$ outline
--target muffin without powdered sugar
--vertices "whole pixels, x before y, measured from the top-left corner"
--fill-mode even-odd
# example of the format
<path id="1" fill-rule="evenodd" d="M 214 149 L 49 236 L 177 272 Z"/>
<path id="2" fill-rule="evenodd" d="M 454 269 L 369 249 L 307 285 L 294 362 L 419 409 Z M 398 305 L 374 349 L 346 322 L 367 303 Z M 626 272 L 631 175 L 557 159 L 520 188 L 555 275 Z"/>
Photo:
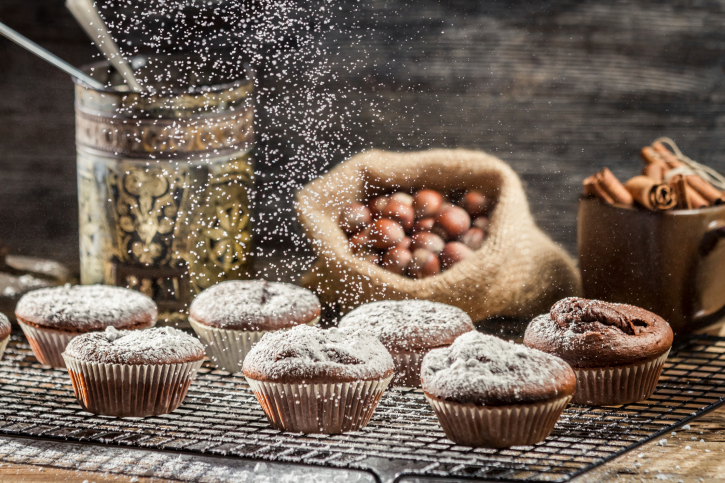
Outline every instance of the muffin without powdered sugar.
<path id="1" fill-rule="evenodd" d="M 501 448 L 520 445 L 531 445 L 544 440 L 552 431 L 556 422 L 574 393 L 576 382 L 574 373 L 568 364 L 555 356 L 477 332 L 469 332 L 459 337 L 450 347 L 431 350 L 424 358 L 421 369 L 422 388 L 448 438 L 456 443 L 468 446 Z"/>
<path id="2" fill-rule="evenodd" d="M 285 330 L 300 324 L 314 324 L 319 320 L 321 308 L 319 301 L 312 292 L 292 284 L 254 280 L 222 282 L 203 291 L 194 299 L 190 307 L 189 322 L 206 347 L 210 360 L 217 368 L 231 372 L 240 372 L 242 362 L 252 346 L 258 342 L 265 333 L 272 331 Z"/>
<path id="3" fill-rule="evenodd" d="M 423 356 L 432 349 L 448 346 L 459 336 L 474 329 L 471 319 L 463 310 L 449 305 L 423 300 L 407 300 L 403 301 L 382 301 L 365 304 L 346 314 L 340 321 L 339 328 L 354 328 L 367 330 L 376 335 L 393 357 L 396 367 L 396 374 L 393 380 L 394 385 L 415 387 L 420 385 L 420 366 Z"/>
<path id="4" fill-rule="evenodd" d="M 272 332 L 264 335 L 259 343 L 252 348 L 243 363 L 243 372 L 251 388 L 273 427 L 287 431 L 333 434 L 358 430 L 367 425 L 394 373 L 394 363 L 389 353 L 376 337 L 367 331 L 336 329 L 325 330 L 301 324 L 287 331 Z"/>
<path id="5" fill-rule="evenodd" d="M 524 341 L 525 345 L 560 357 L 572 366 L 577 376 L 577 389 L 573 403 L 589 405 L 620 405 L 647 399 L 653 393 L 673 341 L 673 333 L 666 321 L 649 311 L 630 305 L 577 298 L 566 298 L 556 303 L 549 313 L 535 318 L 526 330 Z"/>

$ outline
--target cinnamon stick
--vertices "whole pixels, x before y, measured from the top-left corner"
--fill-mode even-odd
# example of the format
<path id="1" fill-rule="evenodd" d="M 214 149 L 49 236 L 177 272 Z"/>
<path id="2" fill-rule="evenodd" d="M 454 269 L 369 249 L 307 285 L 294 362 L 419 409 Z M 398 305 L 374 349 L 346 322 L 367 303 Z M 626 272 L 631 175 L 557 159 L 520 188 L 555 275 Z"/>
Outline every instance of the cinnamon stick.
<path id="1" fill-rule="evenodd" d="M 645 208 L 652 211 L 657 211 L 671 209 L 677 204 L 677 199 L 672 189 L 669 185 L 656 182 L 655 180 L 647 176 L 636 176 L 625 182 L 625 187 L 636 201 Z"/>
<path id="2" fill-rule="evenodd" d="M 685 177 L 687 184 L 697 192 L 707 202 L 708 206 L 723 204 L 725 200 L 723 193 L 698 175 L 687 175 Z"/>
<path id="3" fill-rule="evenodd" d="M 664 179 L 665 174 L 669 169 L 665 163 L 654 162 L 648 164 L 643 168 L 642 173 L 643 176 L 646 176 L 658 183 L 662 183 Z"/>
<path id="4" fill-rule="evenodd" d="M 613 204 L 615 202 L 600 185 L 595 174 L 585 179 L 583 183 L 584 189 L 584 193 L 587 195 L 596 197 L 604 201 L 609 204 Z"/>
<path id="5" fill-rule="evenodd" d="M 677 209 L 696 209 L 708 206 L 708 202 L 696 191 L 691 187 L 690 187 L 684 175 L 675 175 L 670 180 L 670 185 L 675 192 L 677 199 Z"/>
<path id="6" fill-rule="evenodd" d="M 677 158 L 677 156 L 668 149 L 662 142 L 657 142 L 652 145 L 653 150 L 667 163 L 670 168 L 675 168 L 685 166 L 685 164 Z"/>
<path id="7" fill-rule="evenodd" d="M 629 205 L 633 204 L 634 200 L 629 192 L 624 186 L 613 174 L 608 168 L 605 168 L 595 175 L 598 183 L 605 192 L 617 203 Z"/>
<path id="8" fill-rule="evenodd" d="M 656 152 L 652 146 L 646 146 L 641 149 L 640 154 L 645 164 L 666 164 L 665 160 Z"/>

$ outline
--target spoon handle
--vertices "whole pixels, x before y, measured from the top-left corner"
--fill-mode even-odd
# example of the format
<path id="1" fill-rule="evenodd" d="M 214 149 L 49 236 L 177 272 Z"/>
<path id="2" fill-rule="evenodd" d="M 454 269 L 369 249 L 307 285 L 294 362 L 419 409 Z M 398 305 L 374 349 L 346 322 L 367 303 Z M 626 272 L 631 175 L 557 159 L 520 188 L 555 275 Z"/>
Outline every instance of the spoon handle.
<path id="1" fill-rule="evenodd" d="M 20 34 L 6 25 L 0 22 L 0 34 L 39 57 L 92 87 L 100 90 L 104 89 L 104 85 L 83 72 Z"/>
<path id="2" fill-rule="evenodd" d="M 103 20 L 98 13 L 91 0 L 67 0 L 66 5 L 94 43 L 99 48 L 106 58 L 122 76 L 132 91 L 139 92 L 143 91 L 143 87 L 139 83 L 135 77 L 131 67 L 121 53 L 115 41 L 111 36 Z"/>

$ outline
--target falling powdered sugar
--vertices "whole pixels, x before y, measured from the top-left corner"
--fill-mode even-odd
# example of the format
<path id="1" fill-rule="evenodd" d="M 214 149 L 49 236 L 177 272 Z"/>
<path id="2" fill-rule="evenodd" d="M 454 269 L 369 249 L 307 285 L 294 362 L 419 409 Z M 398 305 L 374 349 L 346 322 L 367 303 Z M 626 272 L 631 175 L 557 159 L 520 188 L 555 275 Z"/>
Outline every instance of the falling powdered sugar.
<path id="1" fill-rule="evenodd" d="M 25 294 L 19 301 L 16 308 L 16 316 L 24 322 L 42 327 L 81 331 L 101 330 L 107 327 L 126 328 L 148 325 L 156 321 L 157 309 L 152 299 L 136 291 L 124 288 L 102 285 L 66 286 L 40 289 Z"/>
<path id="2" fill-rule="evenodd" d="M 304 325 L 295 327 L 287 331 L 281 331 L 265 334 L 261 340 L 247 355 L 243 364 L 244 375 L 253 379 L 280 382 L 344 382 L 356 380 L 373 380 L 389 376 L 393 373 L 394 365 L 392 357 L 379 340 L 371 333 L 363 330 L 343 329 L 333 329 L 325 330 Z"/>
<path id="3" fill-rule="evenodd" d="M 170 327 L 160 327 L 143 330 L 119 331 L 112 327 L 108 327 L 105 331 L 86 334 L 73 338 L 66 348 L 65 354 L 81 361 L 114 364 L 130 364 L 134 365 L 149 364 L 164 364 L 181 363 L 201 360 L 204 356 L 204 350 L 200 341 L 194 337 L 180 330 Z"/>
<path id="4" fill-rule="evenodd" d="M 428 394 L 454 402 L 496 405 L 533 402 L 554 398 L 573 393 L 576 377 L 568 364 L 559 358 L 525 346 L 504 341 L 496 337 L 476 332 L 470 332 L 461 336 L 449 347 L 431 350 L 423 359 L 421 373 L 423 389 Z"/>
<path id="5" fill-rule="evenodd" d="M 382 301 L 369 303 L 356 308 L 341 319 L 339 326 L 362 329 L 372 332 L 389 350 L 397 352 L 426 349 L 450 344 L 461 334 L 474 330 L 471 319 L 463 310 L 449 305 L 423 300 L 408 300 L 404 301 Z"/>

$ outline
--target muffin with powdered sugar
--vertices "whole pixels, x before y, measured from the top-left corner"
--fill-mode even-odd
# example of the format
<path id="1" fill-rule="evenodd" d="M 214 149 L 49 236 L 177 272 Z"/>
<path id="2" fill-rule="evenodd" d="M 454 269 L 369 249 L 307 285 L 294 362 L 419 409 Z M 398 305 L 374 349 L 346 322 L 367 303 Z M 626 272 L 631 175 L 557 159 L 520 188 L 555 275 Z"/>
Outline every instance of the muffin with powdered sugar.
<path id="1" fill-rule="evenodd" d="M 319 320 L 321 309 L 320 302 L 312 292 L 292 284 L 257 280 L 233 281 L 220 283 L 204 290 L 194 299 L 190 307 L 189 322 L 206 347 L 210 360 L 217 368 L 231 372 L 240 372 L 242 362 L 252 346 L 258 342 L 265 333 L 272 331 L 285 330 L 301 324 L 313 325 Z"/>
<path id="2" fill-rule="evenodd" d="M 491 336 L 476 332 L 469 332 L 457 338 L 451 346 L 430 351 L 423 359 L 421 370 L 422 388 L 448 438 L 457 443 L 469 446 L 495 447 L 499 448 L 520 445 L 530 445 L 543 440 L 551 433 L 556 422 L 573 395 L 576 384 L 574 372 L 566 362 L 554 356 Z"/>
<path id="3" fill-rule="evenodd" d="M 15 310 L 16 317 L 37 359 L 43 364 L 55 367 L 65 367 L 61 355 L 70 340 L 79 335 L 96 331 L 102 331 L 109 327 L 126 330 L 144 329 L 154 325 L 157 317 L 157 306 L 151 298 L 139 292 L 125 288 L 102 285 L 67 286 L 38 289 L 25 294 L 19 301 Z"/>
<path id="4" fill-rule="evenodd" d="M 323 433 L 332 434 L 358 430 L 367 425 L 394 373 L 394 363 L 387 350 L 374 335 L 366 331 L 334 328 L 326 330 L 301 324 L 287 331 L 267 333 L 249 352 L 243 363 L 244 375 L 273 427 L 282 430 L 309 433 Z"/>
<path id="5" fill-rule="evenodd" d="M 67 346 L 63 355 L 77 398 L 84 409 L 93 413 L 121 417 L 141 417 L 170 413 L 181 404 L 205 356 L 202 344 L 194 337 L 180 330 L 170 327 L 161 327 L 138 331 L 121 331 L 109 326 L 104 332 L 94 332 L 75 337 Z"/>
<path id="6" fill-rule="evenodd" d="M 382 301 L 365 304 L 346 314 L 340 321 L 339 328 L 355 328 L 367 330 L 376 335 L 393 357 L 396 367 L 396 375 L 393 380 L 394 385 L 420 387 L 420 366 L 423 356 L 432 349 L 448 346 L 459 336 L 474 329 L 471 319 L 462 309 L 445 304 L 423 300 L 406 300 L 404 301 Z"/>
<path id="7" fill-rule="evenodd" d="M 4 314 L 0 313 L 0 358 L 1 358 L 9 342 L 11 333 L 11 325 L 8 319 Z"/>

